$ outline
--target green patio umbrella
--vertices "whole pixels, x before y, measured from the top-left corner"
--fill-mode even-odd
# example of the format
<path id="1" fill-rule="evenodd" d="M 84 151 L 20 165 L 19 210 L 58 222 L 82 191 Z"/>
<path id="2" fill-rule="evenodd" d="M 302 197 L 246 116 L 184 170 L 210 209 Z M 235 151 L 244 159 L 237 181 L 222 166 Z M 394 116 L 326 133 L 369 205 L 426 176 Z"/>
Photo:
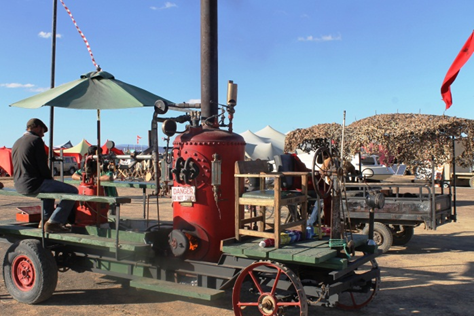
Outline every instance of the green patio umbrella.
<path id="1" fill-rule="evenodd" d="M 97 110 L 97 143 L 100 147 L 100 110 L 109 109 L 119 109 L 139 107 L 154 106 L 156 101 L 161 100 L 169 104 L 173 104 L 173 102 L 135 86 L 116 79 L 113 75 L 105 71 L 100 70 L 85 74 L 80 76 L 80 79 L 61 85 L 36 95 L 9 105 L 24 108 L 34 109 L 46 106 L 76 109 L 84 109 Z M 50 126 L 51 132 L 53 131 L 53 126 Z M 55 124 L 51 119 L 51 125 Z"/>
<path id="2" fill-rule="evenodd" d="M 77 80 L 67 83 L 44 92 L 12 104 L 11 106 L 31 109 L 46 106 L 51 106 L 64 108 L 101 110 L 102 109 L 117 109 L 150 106 L 153 106 L 157 100 L 162 100 L 172 105 L 172 102 L 138 87 L 126 83 L 117 79 L 111 74 L 105 71 L 95 71 L 83 75 Z"/>
<path id="3" fill-rule="evenodd" d="M 158 99 L 164 101 L 168 104 L 173 104 L 172 102 L 138 87 L 116 79 L 113 75 L 105 71 L 95 71 L 83 75 L 77 80 L 64 84 L 18 102 L 11 104 L 11 106 L 33 109 L 47 106 L 76 109 L 84 109 L 97 110 L 98 142 L 100 146 L 100 110 L 109 109 L 118 109 L 140 107 L 153 106 Z M 53 130 L 53 125 L 50 129 Z"/>

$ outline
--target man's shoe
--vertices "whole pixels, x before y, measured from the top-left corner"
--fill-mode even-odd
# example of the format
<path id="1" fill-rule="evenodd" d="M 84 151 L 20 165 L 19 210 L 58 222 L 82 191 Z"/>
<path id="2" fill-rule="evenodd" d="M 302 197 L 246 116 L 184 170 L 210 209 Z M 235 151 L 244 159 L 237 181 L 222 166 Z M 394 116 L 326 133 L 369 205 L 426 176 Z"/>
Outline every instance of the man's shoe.
<path id="1" fill-rule="evenodd" d="M 48 222 L 45 223 L 45 232 L 50 233 L 65 233 L 70 232 L 70 229 L 66 228 L 63 224 L 59 223 L 52 223 L 48 221 Z"/>
<path id="2" fill-rule="evenodd" d="M 41 229 L 42 227 L 42 222 L 41 219 L 38 225 L 38 228 Z M 45 224 L 48 220 L 46 218 Z"/>

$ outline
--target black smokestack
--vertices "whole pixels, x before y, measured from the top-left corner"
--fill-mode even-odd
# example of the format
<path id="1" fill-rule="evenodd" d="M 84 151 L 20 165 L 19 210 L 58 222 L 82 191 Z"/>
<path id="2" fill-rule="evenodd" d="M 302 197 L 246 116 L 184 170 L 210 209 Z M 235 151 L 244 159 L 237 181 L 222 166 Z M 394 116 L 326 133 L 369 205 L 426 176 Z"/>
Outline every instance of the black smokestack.
<path id="1" fill-rule="evenodd" d="M 210 117 L 218 114 L 218 15 L 217 0 L 201 0 L 201 113 L 203 122 Z M 211 120 L 207 121 L 213 125 L 217 120 L 217 116 Z"/>

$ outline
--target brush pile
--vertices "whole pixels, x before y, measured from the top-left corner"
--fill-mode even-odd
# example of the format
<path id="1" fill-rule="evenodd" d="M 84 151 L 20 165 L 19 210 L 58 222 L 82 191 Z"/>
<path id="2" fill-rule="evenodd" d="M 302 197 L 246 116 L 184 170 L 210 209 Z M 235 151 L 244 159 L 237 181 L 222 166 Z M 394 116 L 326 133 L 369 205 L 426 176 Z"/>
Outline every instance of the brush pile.
<path id="1" fill-rule="evenodd" d="M 346 127 L 344 131 L 344 156 L 347 158 L 361 151 L 370 154 L 378 154 L 382 163 L 389 165 L 396 162 L 403 163 L 409 166 L 422 165 L 431 160 L 436 164 L 452 163 L 452 150 L 455 139 L 457 152 L 456 163 L 462 166 L 468 166 L 472 165 L 474 153 L 474 120 L 453 117 L 421 114 L 396 114 L 381 114 L 359 120 Z M 304 129 L 297 129 L 287 134 L 285 141 L 285 151 L 292 152 L 298 149 L 315 149 L 325 144 L 332 144 L 336 149 L 340 149 L 342 133 L 342 125 L 335 123 L 330 124 L 320 124 Z"/>

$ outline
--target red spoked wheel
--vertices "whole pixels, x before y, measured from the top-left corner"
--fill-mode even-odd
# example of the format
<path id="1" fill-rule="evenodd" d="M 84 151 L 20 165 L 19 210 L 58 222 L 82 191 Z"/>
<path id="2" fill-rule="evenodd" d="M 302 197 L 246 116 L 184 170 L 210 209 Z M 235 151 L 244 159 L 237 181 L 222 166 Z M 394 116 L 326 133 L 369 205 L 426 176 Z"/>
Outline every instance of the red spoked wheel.
<path id="1" fill-rule="evenodd" d="M 376 260 L 373 259 L 360 267 L 352 273 L 359 275 L 366 274 L 370 277 L 360 279 L 351 286 L 351 288 L 339 294 L 339 297 L 336 306 L 341 309 L 348 310 L 357 310 L 362 308 L 369 304 L 378 293 L 380 284 L 380 272 Z"/>
<path id="2" fill-rule="evenodd" d="M 3 276 L 6 289 L 14 299 L 20 302 L 28 304 L 35 304 L 43 301 L 51 297 L 57 284 L 58 276 L 58 270 L 56 262 L 50 251 L 43 248 L 39 240 L 25 239 L 10 246 L 5 255 L 3 263 Z"/>
<path id="3" fill-rule="evenodd" d="M 291 315 L 308 316 L 308 307 L 305 293 L 300 279 L 288 268 L 284 265 L 279 263 L 267 261 L 263 261 L 254 263 L 242 270 L 235 283 L 232 296 L 234 312 L 236 316 L 253 315 L 263 315 L 267 316 L 276 315 Z"/>
<path id="4" fill-rule="evenodd" d="M 34 285 L 35 281 L 35 269 L 33 264 L 31 260 L 26 256 L 22 255 L 15 258 L 12 264 L 12 276 L 14 284 L 22 291 L 28 291 L 32 289 Z"/>

